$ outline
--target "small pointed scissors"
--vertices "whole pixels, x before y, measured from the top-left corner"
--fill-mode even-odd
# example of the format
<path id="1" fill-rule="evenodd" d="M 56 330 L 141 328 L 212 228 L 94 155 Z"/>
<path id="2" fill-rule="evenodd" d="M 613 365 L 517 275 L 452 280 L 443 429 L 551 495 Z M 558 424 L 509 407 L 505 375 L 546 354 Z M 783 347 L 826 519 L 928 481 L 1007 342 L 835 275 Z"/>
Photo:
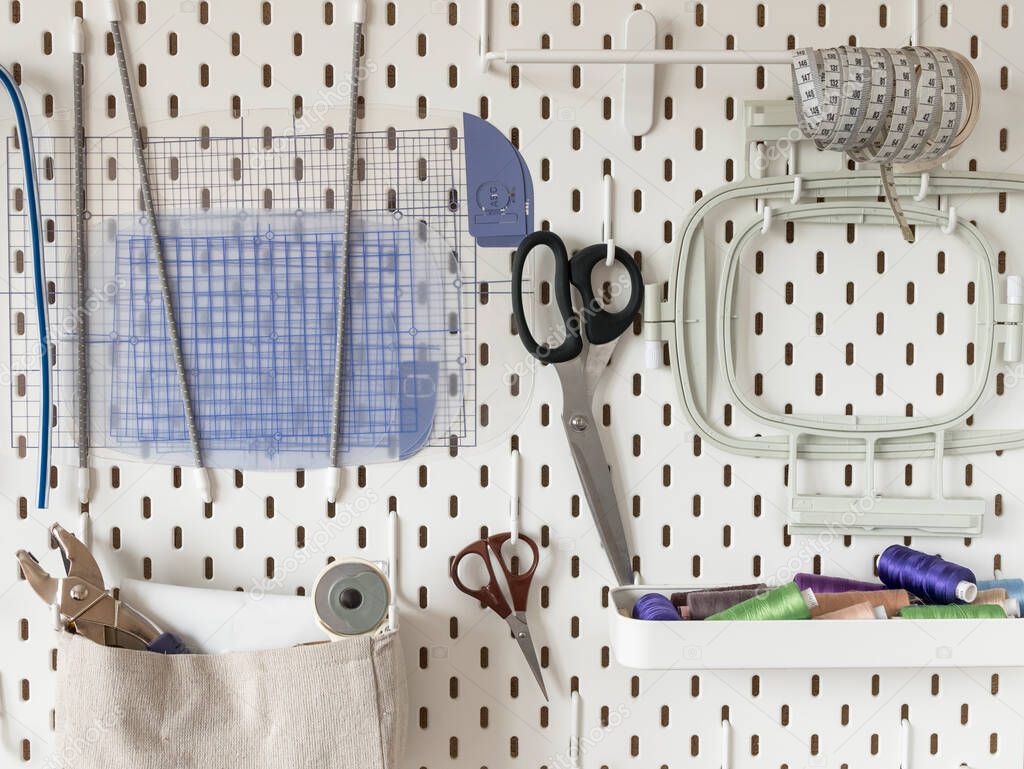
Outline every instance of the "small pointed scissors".
<path id="1" fill-rule="evenodd" d="M 457 588 L 462 592 L 478 600 L 506 621 L 539 685 L 546 701 L 548 697 L 527 621 L 526 614 L 530 586 L 539 561 L 539 552 L 535 541 L 521 533 L 518 538 L 529 545 L 533 555 L 532 565 L 522 574 L 514 574 L 508 566 L 502 553 L 502 545 L 512 537 L 509 531 L 472 542 L 456 555 L 450 567 L 450 575 Z M 458 575 L 459 564 L 467 557 L 472 555 L 482 559 L 489 575 L 489 581 L 480 588 L 472 588 L 465 585 Z M 511 607 L 500 587 L 491 560 L 496 560 L 506 580 L 512 601 Z"/>

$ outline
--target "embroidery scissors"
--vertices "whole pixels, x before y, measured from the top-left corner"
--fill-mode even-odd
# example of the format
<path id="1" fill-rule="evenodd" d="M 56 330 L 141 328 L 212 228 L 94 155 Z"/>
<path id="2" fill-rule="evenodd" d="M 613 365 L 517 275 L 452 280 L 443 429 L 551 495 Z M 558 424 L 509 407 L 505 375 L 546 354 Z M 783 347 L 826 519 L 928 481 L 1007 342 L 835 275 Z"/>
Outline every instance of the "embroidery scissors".
<path id="1" fill-rule="evenodd" d="M 505 532 L 472 542 L 455 556 L 450 567 L 450 575 L 457 588 L 462 592 L 475 598 L 506 621 L 540 687 L 546 701 L 548 698 L 539 663 L 528 624 L 526 614 L 530 586 L 539 561 L 539 552 L 535 540 L 520 533 L 519 540 L 527 544 L 532 552 L 532 564 L 525 572 L 517 574 L 510 569 L 502 553 L 502 545 L 511 539 L 511 532 Z M 484 562 L 489 578 L 485 584 L 478 588 L 468 587 L 460 578 L 458 572 L 460 563 L 469 556 L 479 557 Z M 496 560 L 506 580 L 511 601 L 511 607 L 500 587 L 492 563 Z"/>
<path id="2" fill-rule="evenodd" d="M 593 291 L 592 274 L 596 266 L 607 259 L 607 245 L 603 243 L 588 246 L 569 258 L 564 243 L 558 235 L 548 231 L 537 231 L 526 237 L 520 244 L 514 256 L 512 270 L 512 300 L 519 336 L 528 353 L 539 361 L 553 364 L 560 380 L 563 397 L 562 422 L 586 498 L 615 577 L 621 586 L 634 582 L 630 553 L 607 460 L 597 431 L 593 408 L 593 387 L 607 365 L 615 342 L 630 326 L 643 301 L 644 285 L 639 265 L 621 248 L 615 248 L 615 259 L 625 270 L 629 286 L 628 298 L 624 307 L 616 312 L 606 310 Z M 556 346 L 538 343 L 529 327 L 523 304 L 523 273 L 529 254 L 539 246 L 546 246 L 553 253 L 555 270 L 552 288 L 564 329 L 564 340 Z M 579 315 L 573 303 L 570 287 L 575 287 L 584 300 Z"/>

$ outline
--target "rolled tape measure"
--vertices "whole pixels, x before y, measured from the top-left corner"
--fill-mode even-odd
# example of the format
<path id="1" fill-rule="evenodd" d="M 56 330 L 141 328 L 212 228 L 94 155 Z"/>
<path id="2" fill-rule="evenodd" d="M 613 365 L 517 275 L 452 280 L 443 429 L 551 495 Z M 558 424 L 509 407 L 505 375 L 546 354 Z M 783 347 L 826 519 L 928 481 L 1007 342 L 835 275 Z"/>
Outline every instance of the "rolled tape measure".
<path id="1" fill-rule="evenodd" d="M 950 50 L 920 46 L 895 49 L 845 47 L 825 49 L 802 48 L 793 52 L 793 90 L 799 128 L 820 149 L 844 152 L 857 162 L 879 162 L 885 194 L 907 241 L 912 240 L 912 233 L 896 194 L 893 179 L 894 165 L 902 172 L 925 171 L 948 160 L 968 137 L 977 121 L 980 107 L 980 82 L 970 61 Z"/>
<path id="2" fill-rule="evenodd" d="M 390 583 L 384 573 L 372 563 L 361 559 L 351 558 L 336 561 L 328 565 L 318 576 L 313 589 L 314 610 L 318 621 L 331 637 L 336 639 L 373 633 L 383 626 L 387 618 L 391 595 Z"/>

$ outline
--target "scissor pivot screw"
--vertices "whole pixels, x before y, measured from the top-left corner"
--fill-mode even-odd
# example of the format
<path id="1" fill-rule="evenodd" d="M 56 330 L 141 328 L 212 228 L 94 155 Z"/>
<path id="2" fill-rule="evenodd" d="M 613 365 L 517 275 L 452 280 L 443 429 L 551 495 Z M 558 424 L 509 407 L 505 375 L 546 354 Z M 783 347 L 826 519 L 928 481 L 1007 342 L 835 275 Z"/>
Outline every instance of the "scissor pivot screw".
<path id="1" fill-rule="evenodd" d="M 80 601 L 83 600 L 88 596 L 88 591 L 82 584 L 77 584 L 72 586 L 69 592 L 72 599 Z"/>
<path id="2" fill-rule="evenodd" d="M 576 415 L 570 419 L 569 424 L 574 430 L 581 431 L 588 429 L 588 420 L 584 416 Z"/>

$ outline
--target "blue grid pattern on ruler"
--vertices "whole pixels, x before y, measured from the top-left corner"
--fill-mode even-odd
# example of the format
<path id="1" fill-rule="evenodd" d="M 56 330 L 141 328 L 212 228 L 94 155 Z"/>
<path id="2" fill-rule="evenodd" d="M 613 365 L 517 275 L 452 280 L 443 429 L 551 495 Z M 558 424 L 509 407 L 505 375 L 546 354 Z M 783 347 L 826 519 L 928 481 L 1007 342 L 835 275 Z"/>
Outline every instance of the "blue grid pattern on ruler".
<path id="1" fill-rule="evenodd" d="M 253 235 L 162 237 L 201 436 L 206 450 L 245 448 L 273 455 L 281 451 L 325 451 L 330 430 L 340 233 L 320 230 L 281 234 L 268 227 Z M 381 445 L 400 432 L 422 432 L 421 398 L 401 398 L 400 363 L 416 368 L 416 348 L 444 329 L 417 328 L 413 301 L 412 240 L 409 228 L 354 230 L 349 249 L 350 285 L 357 287 L 346 302 L 343 449 Z M 127 443 L 185 444 L 187 432 L 154 264 L 151 238 L 129 232 L 116 238 L 117 282 L 121 286 L 115 310 L 111 435 Z"/>

